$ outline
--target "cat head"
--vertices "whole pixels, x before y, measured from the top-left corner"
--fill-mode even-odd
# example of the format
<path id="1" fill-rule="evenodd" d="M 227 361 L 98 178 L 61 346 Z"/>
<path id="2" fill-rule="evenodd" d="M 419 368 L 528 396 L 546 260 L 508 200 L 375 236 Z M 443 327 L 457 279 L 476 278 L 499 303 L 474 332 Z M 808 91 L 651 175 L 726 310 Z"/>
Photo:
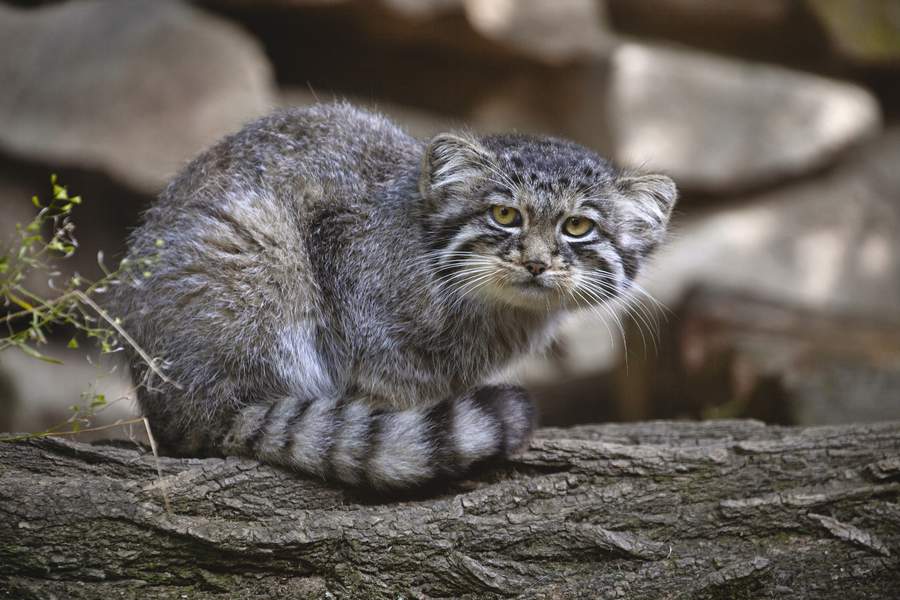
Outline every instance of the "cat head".
<path id="1" fill-rule="evenodd" d="M 663 239 L 677 193 L 674 183 L 664 175 L 641 175 L 621 171 L 592 151 L 568 141 L 519 135 L 496 135 L 479 138 L 442 133 L 431 140 L 426 149 L 419 184 L 426 233 L 436 277 L 443 289 L 472 297 L 479 297 L 533 310 L 569 308 L 600 303 L 618 297 L 629 289 L 642 263 Z"/>

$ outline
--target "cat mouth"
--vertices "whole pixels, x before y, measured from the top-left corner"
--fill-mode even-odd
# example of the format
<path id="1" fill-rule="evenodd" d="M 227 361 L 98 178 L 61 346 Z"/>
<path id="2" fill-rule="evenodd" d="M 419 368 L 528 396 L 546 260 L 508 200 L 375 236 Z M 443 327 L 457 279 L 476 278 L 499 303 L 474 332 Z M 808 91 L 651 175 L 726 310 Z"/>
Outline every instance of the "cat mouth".
<path id="1" fill-rule="evenodd" d="M 528 290 L 548 290 L 552 288 L 543 281 L 538 279 L 533 278 L 516 283 L 517 287 Z"/>
<path id="2" fill-rule="evenodd" d="M 557 293 L 558 288 L 549 281 L 541 278 L 530 278 L 514 282 L 511 286 L 517 293 L 530 297 L 544 296 Z"/>
<path id="3" fill-rule="evenodd" d="M 494 299 L 521 309 L 542 311 L 559 308 L 562 306 L 562 290 L 549 279 L 533 277 L 517 279 L 510 278 L 505 281 L 497 281 L 494 285 L 485 287 L 485 292 Z"/>

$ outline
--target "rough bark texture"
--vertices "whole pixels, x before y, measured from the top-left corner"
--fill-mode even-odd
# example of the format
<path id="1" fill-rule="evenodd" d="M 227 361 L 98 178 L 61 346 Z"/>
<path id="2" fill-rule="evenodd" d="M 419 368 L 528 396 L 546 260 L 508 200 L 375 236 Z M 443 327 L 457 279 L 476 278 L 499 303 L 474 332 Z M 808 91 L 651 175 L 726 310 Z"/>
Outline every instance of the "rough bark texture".
<path id="1" fill-rule="evenodd" d="M 541 430 L 528 451 L 514 460 L 483 471 L 469 481 L 413 498 L 374 500 L 246 460 L 160 459 L 163 478 L 158 480 L 153 456 L 132 447 L 88 445 L 53 439 L 0 445 L 0 598 L 280 598 L 284 597 L 419 598 L 781 598 L 900 598 L 900 423 L 810 428 L 768 427 L 750 420 L 703 423 L 660 422 Z M 160 491 L 164 486 L 172 507 L 167 513 Z"/>

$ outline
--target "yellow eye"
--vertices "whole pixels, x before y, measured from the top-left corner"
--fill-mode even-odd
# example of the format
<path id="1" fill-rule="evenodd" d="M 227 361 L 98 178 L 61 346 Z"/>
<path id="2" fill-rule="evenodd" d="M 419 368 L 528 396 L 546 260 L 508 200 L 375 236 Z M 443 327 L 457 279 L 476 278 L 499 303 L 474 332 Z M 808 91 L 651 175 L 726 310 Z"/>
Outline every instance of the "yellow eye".
<path id="1" fill-rule="evenodd" d="M 573 237 L 583 237 L 592 230 L 594 225 L 592 221 L 583 217 L 571 217 L 565 220 L 563 228 L 566 234 Z"/>
<path id="2" fill-rule="evenodd" d="M 520 225 L 522 221 L 521 213 L 516 209 L 511 207 L 500 205 L 493 205 L 490 210 L 491 216 L 495 222 L 502 226 L 506 226 L 507 227 Z"/>

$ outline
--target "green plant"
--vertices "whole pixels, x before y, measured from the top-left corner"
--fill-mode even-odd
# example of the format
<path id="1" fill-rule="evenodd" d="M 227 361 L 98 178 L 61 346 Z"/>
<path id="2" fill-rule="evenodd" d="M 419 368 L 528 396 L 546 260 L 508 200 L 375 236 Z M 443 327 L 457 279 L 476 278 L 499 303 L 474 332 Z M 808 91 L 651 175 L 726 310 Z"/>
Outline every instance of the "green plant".
<path id="1" fill-rule="evenodd" d="M 0 318 L 0 324 L 5 330 L 0 338 L 0 351 L 18 350 L 36 359 L 51 363 L 61 362 L 43 352 L 40 347 L 48 343 L 48 335 L 55 329 L 72 333 L 67 347 L 78 350 L 85 341 L 93 342 L 103 355 L 121 350 L 120 342 L 130 344 L 155 372 L 167 380 L 159 371 L 155 361 L 144 353 L 122 328 L 120 322 L 101 307 L 94 298 L 120 282 L 119 278 L 126 270 L 136 268 L 145 271 L 151 267 L 152 259 L 133 265 L 124 260 L 117 270 L 108 270 L 104 264 L 102 254 L 98 255 L 98 263 L 104 275 L 93 282 L 76 273 L 62 281 L 58 261 L 70 258 L 77 251 L 78 243 L 74 235 L 75 227 L 71 217 L 73 210 L 83 202 L 80 196 L 71 196 L 55 175 L 51 177 L 52 198 L 44 204 L 36 195 L 31 200 L 38 212 L 26 225 L 16 224 L 14 237 L 0 255 L 0 306 L 8 312 Z M 71 405 L 72 415 L 62 423 L 44 432 L 6 439 L 79 432 L 90 426 L 92 417 L 107 405 L 107 399 L 100 393 L 89 391 L 81 395 L 81 402 Z M 39 277 L 46 277 L 50 288 L 59 293 L 46 299 L 27 283 Z M 143 419 L 135 419 L 128 422 L 139 422 Z"/>

